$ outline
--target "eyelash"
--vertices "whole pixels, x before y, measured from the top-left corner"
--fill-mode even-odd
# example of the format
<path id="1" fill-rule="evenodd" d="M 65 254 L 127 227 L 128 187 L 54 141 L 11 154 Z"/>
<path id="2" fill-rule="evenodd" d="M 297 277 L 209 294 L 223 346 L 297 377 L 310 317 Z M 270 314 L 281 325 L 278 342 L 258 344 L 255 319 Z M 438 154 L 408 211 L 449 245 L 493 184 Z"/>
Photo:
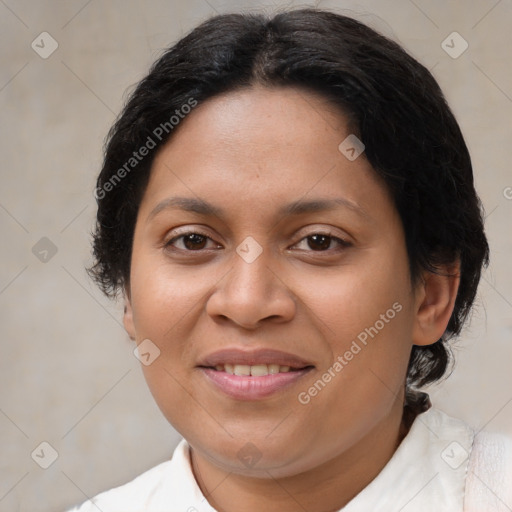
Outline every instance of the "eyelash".
<path id="1" fill-rule="evenodd" d="M 334 250 L 333 249 L 321 250 L 316 251 L 311 249 L 305 252 L 320 253 L 327 253 L 338 252 L 351 246 L 350 242 L 334 235 L 333 233 L 318 231 L 303 237 L 293 246 L 295 246 L 313 236 L 318 235 L 329 238 L 340 246 Z M 198 235 L 211 241 L 214 241 L 207 235 L 199 231 L 188 231 L 174 237 L 165 243 L 164 247 L 171 250 L 191 253 L 212 250 L 210 249 L 202 249 L 194 250 L 177 248 L 172 245 L 177 241 L 191 235 Z"/>

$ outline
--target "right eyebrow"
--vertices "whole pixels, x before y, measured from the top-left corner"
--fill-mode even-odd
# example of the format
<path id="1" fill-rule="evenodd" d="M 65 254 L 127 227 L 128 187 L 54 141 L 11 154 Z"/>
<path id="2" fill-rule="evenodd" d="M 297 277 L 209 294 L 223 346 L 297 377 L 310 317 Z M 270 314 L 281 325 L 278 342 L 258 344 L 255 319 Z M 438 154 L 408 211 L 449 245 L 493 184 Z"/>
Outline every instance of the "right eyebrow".
<path id="1" fill-rule="evenodd" d="M 224 211 L 220 208 L 204 200 L 196 198 L 180 197 L 170 197 L 162 201 L 155 206 L 148 216 L 147 221 L 148 222 L 162 211 L 173 209 L 180 209 L 201 215 L 223 217 Z"/>

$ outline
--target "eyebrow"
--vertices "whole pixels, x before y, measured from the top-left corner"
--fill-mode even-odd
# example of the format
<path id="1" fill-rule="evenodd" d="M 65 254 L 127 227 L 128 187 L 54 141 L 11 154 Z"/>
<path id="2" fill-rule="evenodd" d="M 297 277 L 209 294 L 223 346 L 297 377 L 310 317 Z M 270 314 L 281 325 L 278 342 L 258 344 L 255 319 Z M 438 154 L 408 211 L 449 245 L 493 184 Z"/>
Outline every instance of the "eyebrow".
<path id="1" fill-rule="evenodd" d="M 365 218 L 370 217 L 366 211 L 356 203 L 344 198 L 335 198 L 333 199 L 326 199 L 300 200 L 294 201 L 280 208 L 277 214 L 280 216 L 298 215 L 323 211 L 331 211 L 340 207 L 345 207 Z M 164 200 L 157 204 L 147 217 L 148 222 L 157 215 L 163 211 L 174 209 L 179 209 L 205 216 L 215 216 L 221 218 L 225 218 L 225 211 L 221 208 L 210 203 L 202 199 L 186 197 L 172 197 Z"/>

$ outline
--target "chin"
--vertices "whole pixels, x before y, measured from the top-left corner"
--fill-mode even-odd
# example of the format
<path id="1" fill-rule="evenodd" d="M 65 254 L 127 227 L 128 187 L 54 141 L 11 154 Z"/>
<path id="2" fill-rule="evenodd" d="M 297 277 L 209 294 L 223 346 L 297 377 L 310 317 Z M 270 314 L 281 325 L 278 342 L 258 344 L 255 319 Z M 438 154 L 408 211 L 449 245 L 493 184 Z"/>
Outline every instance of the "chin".
<path id="1" fill-rule="evenodd" d="M 228 472 L 259 478 L 280 477 L 287 477 L 305 471 L 311 467 L 311 461 L 307 461 L 315 450 L 311 444 L 303 447 L 293 441 L 280 439 L 272 441 L 267 436 L 262 434 L 261 437 L 255 436 L 245 436 L 241 438 L 226 436 L 222 439 L 214 440 L 210 438 L 195 442 L 188 438 L 189 442 L 193 448 L 198 451 L 213 464 Z"/>

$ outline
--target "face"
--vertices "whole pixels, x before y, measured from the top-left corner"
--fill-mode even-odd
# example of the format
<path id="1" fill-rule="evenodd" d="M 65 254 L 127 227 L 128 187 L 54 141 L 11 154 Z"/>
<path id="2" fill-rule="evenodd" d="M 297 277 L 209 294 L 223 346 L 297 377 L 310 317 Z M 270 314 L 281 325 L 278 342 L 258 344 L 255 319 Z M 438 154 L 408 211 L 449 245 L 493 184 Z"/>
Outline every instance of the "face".
<path id="1" fill-rule="evenodd" d="M 351 134 L 343 115 L 312 94 L 292 88 L 252 88 L 215 98 L 196 107 L 157 155 L 136 222 L 125 326 L 132 337 L 159 356 L 143 368 L 150 390 L 166 418 L 204 458 L 229 471 L 244 473 L 271 470 L 282 477 L 317 467 L 337 454 L 347 453 L 376 430 L 388 416 L 402 406 L 402 392 L 421 298 L 411 284 L 403 228 L 390 196 L 363 154 L 351 160 L 337 147 Z M 259 459 L 254 469 L 246 460 Z"/>

